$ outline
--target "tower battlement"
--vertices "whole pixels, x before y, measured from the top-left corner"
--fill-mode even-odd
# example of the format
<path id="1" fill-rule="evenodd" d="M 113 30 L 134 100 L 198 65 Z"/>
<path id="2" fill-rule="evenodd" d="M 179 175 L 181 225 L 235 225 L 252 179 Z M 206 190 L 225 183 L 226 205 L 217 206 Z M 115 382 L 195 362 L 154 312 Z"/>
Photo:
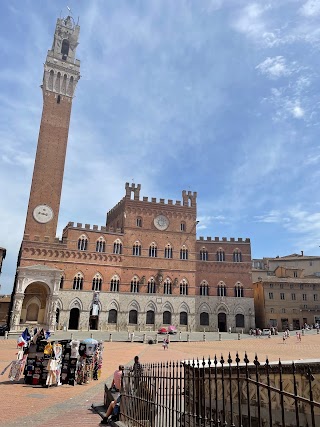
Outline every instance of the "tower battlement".
<path id="1" fill-rule="evenodd" d="M 250 238 L 244 238 L 246 239 L 240 238 L 240 237 L 236 239 L 237 238 L 232 237 L 228 240 L 226 237 L 222 237 L 222 238 L 217 237 L 211 238 L 213 237 L 209 237 L 203 238 L 205 237 L 201 236 L 200 236 L 198 241 L 197 239 L 198 244 L 200 242 L 220 243 L 250 243 Z"/>

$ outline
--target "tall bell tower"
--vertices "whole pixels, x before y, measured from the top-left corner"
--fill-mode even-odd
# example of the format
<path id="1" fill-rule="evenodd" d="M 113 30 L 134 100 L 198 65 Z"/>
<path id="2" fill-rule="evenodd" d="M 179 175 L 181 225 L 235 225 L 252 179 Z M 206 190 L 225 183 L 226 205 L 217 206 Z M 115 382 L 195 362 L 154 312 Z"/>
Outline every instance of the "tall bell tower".
<path id="1" fill-rule="evenodd" d="M 48 51 L 44 67 L 43 82 L 41 87 L 43 94 L 43 108 L 36 155 L 27 214 L 24 235 L 25 240 L 40 240 L 53 241 L 56 234 L 63 178 L 72 102 L 77 83 L 80 78 L 80 61 L 74 58 L 78 42 L 80 28 L 70 15 L 66 17 L 57 19 L 52 48 Z"/>

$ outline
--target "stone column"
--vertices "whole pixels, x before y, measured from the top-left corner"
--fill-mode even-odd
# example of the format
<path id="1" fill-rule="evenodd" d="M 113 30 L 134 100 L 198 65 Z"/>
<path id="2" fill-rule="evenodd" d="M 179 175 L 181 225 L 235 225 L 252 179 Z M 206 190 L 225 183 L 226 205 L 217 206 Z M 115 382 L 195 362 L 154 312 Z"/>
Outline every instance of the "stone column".
<path id="1" fill-rule="evenodd" d="M 10 328 L 12 330 L 18 330 L 19 328 L 20 319 L 21 315 L 21 311 L 24 298 L 24 293 L 16 293 L 15 297 L 14 298 L 13 309 Z"/>

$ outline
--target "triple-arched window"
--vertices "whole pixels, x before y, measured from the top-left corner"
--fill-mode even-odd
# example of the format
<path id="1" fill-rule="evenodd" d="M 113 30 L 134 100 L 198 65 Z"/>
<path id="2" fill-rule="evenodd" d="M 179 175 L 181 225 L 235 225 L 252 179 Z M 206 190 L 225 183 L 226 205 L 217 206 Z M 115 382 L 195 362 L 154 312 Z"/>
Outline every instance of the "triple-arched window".
<path id="1" fill-rule="evenodd" d="M 155 279 L 152 277 L 151 277 L 148 282 L 147 289 L 147 293 L 156 293 L 156 286 Z"/>
<path id="2" fill-rule="evenodd" d="M 208 251 L 204 248 L 203 247 L 200 251 L 200 260 L 203 261 L 208 261 Z"/>
<path id="3" fill-rule="evenodd" d="M 233 262 L 242 262 L 242 255 L 240 251 L 239 250 L 235 250 L 233 253 Z"/>
<path id="4" fill-rule="evenodd" d="M 188 250 L 184 244 L 180 250 L 180 259 L 183 260 L 187 260 L 188 258 Z"/>
<path id="5" fill-rule="evenodd" d="M 162 293 L 167 294 L 172 294 L 172 284 L 170 279 L 168 277 L 164 282 L 163 288 L 164 286 L 164 292 Z"/>
<path id="6" fill-rule="evenodd" d="M 86 236 L 84 235 L 82 235 L 78 240 L 78 250 L 82 250 L 83 251 L 87 250 L 88 244 L 88 240 Z"/>
<path id="7" fill-rule="evenodd" d="M 226 296 L 226 285 L 223 283 L 219 283 L 218 288 L 218 296 Z"/>
<path id="8" fill-rule="evenodd" d="M 151 244 L 149 248 L 149 257 L 157 257 L 157 247 L 155 243 L 154 242 L 152 243 Z"/>
<path id="9" fill-rule="evenodd" d="M 102 287 L 102 278 L 100 274 L 98 272 L 93 279 L 92 282 L 92 290 L 95 291 L 101 291 Z"/>
<path id="10" fill-rule="evenodd" d="M 104 239 L 102 238 L 104 237 L 101 237 L 97 240 L 96 245 L 96 252 L 105 252 L 105 246 L 106 244 Z"/>
<path id="11" fill-rule="evenodd" d="M 235 297 L 242 297 L 244 296 L 243 287 L 241 283 L 237 283 L 235 286 Z"/>
<path id="12" fill-rule="evenodd" d="M 134 277 L 131 281 L 131 288 L 130 292 L 133 293 L 139 293 L 139 279 L 136 277 Z"/>
<path id="13" fill-rule="evenodd" d="M 116 275 L 114 275 L 111 280 L 110 283 L 110 291 L 113 292 L 119 292 L 119 288 L 120 280 L 118 276 Z"/>
<path id="14" fill-rule="evenodd" d="M 165 248 L 164 255 L 165 258 L 170 259 L 173 257 L 173 255 L 172 257 L 173 253 L 172 248 L 170 244 L 167 244 Z"/>
<path id="15" fill-rule="evenodd" d="M 209 286 L 207 282 L 206 281 L 202 281 L 200 285 L 200 296 L 208 296 L 209 294 Z"/>
<path id="16" fill-rule="evenodd" d="M 139 241 L 136 241 L 133 246 L 132 254 L 135 256 L 141 256 L 141 245 Z"/>
<path id="17" fill-rule="evenodd" d="M 74 277 L 73 282 L 73 289 L 76 290 L 82 290 L 83 288 L 83 280 L 84 282 L 83 275 L 80 273 L 79 273 Z"/>
<path id="18" fill-rule="evenodd" d="M 180 283 L 180 295 L 188 295 L 188 284 L 186 280 L 184 278 Z"/>
<path id="19" fill-rule="evenodd" d="M 223 249 L 220 248 L 217 252 L 217 261 L 221 262 L 224 261 L 225 261 L 225 251 L 224 253 Z"/>
<path id="20" fill-rule="evenodd" d="M 117 239 L 114 243 L 113 248 L 113 253 L 116 254 L 122 254 L 122 244 L 120 240 L 121 239 Z"/>

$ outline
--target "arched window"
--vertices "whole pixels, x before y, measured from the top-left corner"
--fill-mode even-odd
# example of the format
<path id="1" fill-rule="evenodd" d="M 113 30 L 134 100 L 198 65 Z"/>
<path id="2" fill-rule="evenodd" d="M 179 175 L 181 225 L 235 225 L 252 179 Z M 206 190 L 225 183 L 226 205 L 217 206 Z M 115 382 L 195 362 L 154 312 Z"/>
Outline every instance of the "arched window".
<path id="1" fill-rule="evenodd" d="M 204 248 L 200 250 L 200 260 L 203 261 L 208 261 L 208 251 Z"/>
<path id="2" fill-rule="evenodd" d="M 119 287 L 120 281 L 118 276 L 116 275 L 114 275 L 111 280 L 110 283 L 110 291 L 113 292 L 119 292 Z"/>
<path id="3" fill-rule="evenodd" d="M 141 217 L 137 217 L 136 222 L 136 226 L 141 228 L 142 226 L 142 218 Z"/>
<path id="4" fill-rule="evenodd" d="M 73 289 L 76 290 L 82 290 L 83 288 L 83 277 L 81 273 L 79 273 L 74 277 L 73 282 Z"/>
<path id="5" fill-rule="evenodd" d="M 226 296 L 226 287 L 224 283 L 222 282 L 220 282 L 218 286 L 218 296 Z"/>
<path id="6" fill-rule="evenodd" d="M 242 314 L 237 314 L 235 317 L 236 323 L 236 327 L 243 327 L 245 326 L 244 321 L 244 315 Z"/>
<path id="7" fill-rule="evenodd" d="M 184 221 L 180 223 L 180 231 L 185 232 L 186 230 L 186 224 Z"/>
<path id="8" fill-rule="evenodd" d="M 136 241 L 133 246 L 133 250 L 132 254 L 135 256 L 141 256 L 141 244 L 137 241 Z"/>
<path id="9" fill-rule="evenodd" d="M 186 280 L 184 279 L 183 279 L 180 284 L 180 295 L 188 295 L 188 284 Z"/>
<path id="10" fill-rule="evenodd" d="M 171 259 L 172 257 L 172 248 L 170 244 L 167 244 L 165 248 L 164 257 L 168 259 Z"/>
<path id="11" fill-rule="evenodd" d="M 108 323 L 111 324 L 116 324 L 117 322 L 117 310 L 115 309 L 111 309 L 110 311 L 109 309 L 108 318 Z"/>
<path id="12" fill-rule="evenodd" d="M 69 41 L 66 39 L 65 38 L 62 42 L 61 51 L 62 55 L 62 59 L 66 59 L 68 55 L 69 51 Z"/>
<path id="13" fill-rule="evenodd" d="M 238 282 L 235 286 L 235 297 L 243 297 L 244 295 L 243 290 L 243 286 L 239 283 Z"/>
<path id="14" fill-rule="evenodd" d="M 96 252 L 105 252 L 105 242 L 103 238 L 104 237 L 101 237 L 97 240 L 96 245 Z"/>
<path id="15" fill-rule="evenodd" d="M 60 289 L 63 289 L 64 283 L 64 276 L 61 276 L 59 286 Z"/>
<path id="16" fill-rule="evenodd" d="M 134 277 L 131 282 L 131 293 L 139 293 L 139 281 L 137 277 Z"/>
<path id="17" fill-rule="evenodd" d="M 146 314 L 146 324 L 151 325 L 149 324 L 154 324 L 155 322 L 155 314 L 153 310 L 148 310 Z"/>
<path id="18" fill-rule="evenodd" d="M 225 261 L 225 252 L 220 248 L 217 252 L 217 261 L 221 262 L 224 261 Z"/>
<path id="19" fill-rule="evenodd" d="M 202 281 L 204 282 L 201 282 L 200 287 L 200 296 L 208 296 L 209 294 L 209 287 L 207 282 L 206 281 Z"/>
<path id="20" fill-rule="evenodd" d="M 233 262 L 242 262 L 242 255 L 240 251 L 236 249 L 233 253 Z"/>
<path id="21" fill-rule="evenodd" d="M 185 245 L 183 245 L 180 251 L 180 259 L 183 260 L 187 260 L 188 258 L 188 250 Z"/>
<path id="22" fill-rule="evenodd" d="M 207 312 L 204 312 L 200 313 L 200 325 L 203 326 L 208 326 L 209 324 L 209 314 Z"/>
<path id="23" fill-rule="evenodd" d="M 122 254 L 122 244 L 120 240 L 121 239 L 117 239 L 114 243 L 113 248 L 113 253 L 116 254 Z"/>
<path id="24" fill-rule="evenodd" d="M 53 86 L 54 72 L 55 71 L 51 70 L 49 75 L 48 84 L 48 89 L 52 91 L 53 90 Z"/>
<path id="25" fill-rule="evenodd" d="M 130 310 L 129 313 L 129 324 L 137 324 L 138 322 L 138 314 L 137 310 Z"/>
<path id="26" fill-rule="evenodd" d="M 163 324 L 170 325 L 171 323 L 171 312 L 169 311 L 164 311 L 163 316 Z"/>
<path id="27" fill-rule="evenodd" d="M 83 251 L 87 250 L 88 242 L 87 236 L 83 235 L 78 239 L 78 250 L 82 250 Z"/>
<path id="28" fill-rule="evenodd" d="M 92 282 L 92 290 L 95 291 L 101 291 L 102 285 L 102 279 L 100 274 L 98 272 L 93 279 Z"/>
<path id="29" fill-rule="evenodd" d="M 172 294 L 172 286 L 171 282 L 169 278 L 167 278 L 164 282 L 164 294 Z"/>
<path id="30" fill-rule="evenodd" d="M 188 325 L 188 316 L 187 312 L 180 312 L 180 325 Z"/>
<path id="31" fill-rule="evenodd" d="M 149 257 L 157 257 L 157 247 L 155 243 L 152 243 L 149 248 Z"/>
<path id="32" fill-rule="evenodd" d="M 152 276 L 148 282 L 147 293 L 156 293 L 156 286 L 155 281 L 153 277 Z"/>

